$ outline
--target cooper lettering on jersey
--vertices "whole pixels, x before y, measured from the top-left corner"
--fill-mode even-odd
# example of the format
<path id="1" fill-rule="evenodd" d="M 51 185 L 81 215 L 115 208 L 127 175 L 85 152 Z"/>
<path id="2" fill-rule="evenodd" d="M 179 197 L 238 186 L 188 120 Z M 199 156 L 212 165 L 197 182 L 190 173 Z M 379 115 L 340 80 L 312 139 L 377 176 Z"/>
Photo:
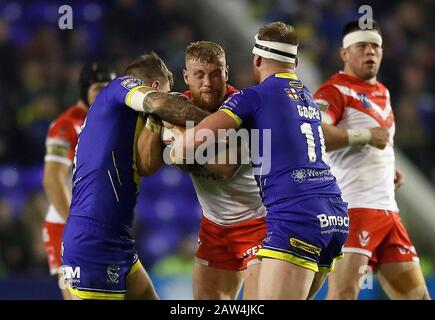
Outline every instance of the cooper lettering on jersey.
<path id="1" fill-rule="evenodd" d="M 320 121 L 320 111 L 316 108 L 310 106 L 306 107 L 306 106 L 297 105 L 298 112 L 299 116 L 308 119 L 316 119 Z"/>

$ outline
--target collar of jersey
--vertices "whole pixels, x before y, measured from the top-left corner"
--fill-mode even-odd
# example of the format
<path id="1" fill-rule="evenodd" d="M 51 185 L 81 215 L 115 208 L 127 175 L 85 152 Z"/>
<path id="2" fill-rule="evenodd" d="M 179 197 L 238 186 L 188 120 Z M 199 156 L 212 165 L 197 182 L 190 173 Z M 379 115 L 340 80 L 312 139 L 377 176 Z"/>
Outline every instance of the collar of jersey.
<path id="1" fill-rule="evenodd" d="M 298 78 L 296 74 L 294 73 L 279 73 L 275 74 L 275 77 L 280 78 L 284 78 L 293 79 L 297 80 Z"/>

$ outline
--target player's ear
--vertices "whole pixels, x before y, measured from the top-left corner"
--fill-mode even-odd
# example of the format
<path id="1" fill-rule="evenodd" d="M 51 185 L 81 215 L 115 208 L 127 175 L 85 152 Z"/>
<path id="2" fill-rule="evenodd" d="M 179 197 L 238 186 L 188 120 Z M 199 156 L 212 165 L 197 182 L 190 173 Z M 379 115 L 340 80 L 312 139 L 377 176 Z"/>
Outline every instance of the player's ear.
<path id="1" fill-rule="evenodd" d="M 227 65 L 226 64 L 225 71 L 225 81 L 228 81 L 229 70 L 229 66 Z"/>
<path id="2" fill-rule="evenodd" d="M 297 56 L 295 59 L 295 67 L 299 66 L 298 65 L 298 63 L 299 61 Z"/>
<path id="3" fill-rule="evenodd" d="M 183 78 L 186 85 L 188 85 L 188 74 L 187 69 L 183 69 Z"/>
<path id="4" fill-rule="evenodd" d="M 346 63 L 348 59 L 348 50 L 344 48 L 340 48 L 340 49 L 339 53 L 341 58 L 344 63 Z"/>
<path id="5" fill-rule="evenodd" d="M 258 55 L 255 55 L 254 58 L 254 63 L 256 67 L 260 67 L 262 62 L 262 57 Z"/>
<path id="6" fill-rule="evenodd" d="M 151 86 L 153 89 L 158 90 L 160 89 L 160 82 L 157 80 L 153 82 Z"/>

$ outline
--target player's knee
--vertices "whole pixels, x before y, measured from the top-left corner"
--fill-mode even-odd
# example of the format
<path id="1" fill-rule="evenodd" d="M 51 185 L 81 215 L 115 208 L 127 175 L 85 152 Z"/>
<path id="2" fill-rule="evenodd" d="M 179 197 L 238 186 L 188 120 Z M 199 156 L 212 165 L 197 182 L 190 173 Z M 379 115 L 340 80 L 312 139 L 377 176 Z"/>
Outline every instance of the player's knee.
<path id="1" fill-rule="evenodd" d="M 431 299 L 428 291 L 426 286 L 425 285 L 421 285 L 405 293 L 401 299 L 414 300 L 429 300 Z"/>
<path id="2" fill-rule="evenodd" d="M 227 293 L 219 291 L 206 290 L 202 290 L 197 292 L 194 294 L 194 300 L 233 300 L 234 298 Z"/>
<path id="3" fill-rule="evenodd" d="M 346 284 L 339 287 L 330 288 L 327 295 L 326 299 L 331 300 L 356 300 L 358 296 L 360 289 L 358 285 L 352 284 Z"/>
<path id="4" fill-rule="evenodd" d="M 202 284 L 201 286 L 196 286 L 194 290 L 194 299 L 197 300 L 234 300 L 236 297 L 237 293 L 233 288 L 232 290 L 228 288 L 222 289 L 224 288 L 219 288 L 219 286 L 210 285 L 206 285 Z"/>
<path id="5" fill-rule="evenodd" d="M 274 300 L 276 299 L 276 295 L 273 289 L 267 287 L 267 288 L 263 288 L 258 291 L 258 299 L 261 300 Z"/>

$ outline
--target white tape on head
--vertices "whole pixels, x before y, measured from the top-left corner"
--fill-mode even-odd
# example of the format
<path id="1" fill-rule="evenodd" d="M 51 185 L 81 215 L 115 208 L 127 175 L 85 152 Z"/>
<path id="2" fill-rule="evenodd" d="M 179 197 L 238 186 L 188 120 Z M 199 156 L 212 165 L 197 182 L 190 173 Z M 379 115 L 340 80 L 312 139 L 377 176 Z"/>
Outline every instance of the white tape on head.
<path id="1" fill-rule="evenodd" d="M 288 63 L 295 63 L 296 59 L 297 51 L 298 46 L 292 45 L 291 44 L 272 41 L 267 41 L 258 39 L 258 33 L 255 37 L 255 44 L 252 53 L 263 57 L 272 59 Z"/>
<path id="2" fill-rule="evenodd" d="M 377 32 L 372 30 L 359 30 L 347 34 L 343 39 L 343 48 L 346 48 L 353 44 L 360 42 L 374 43 L 380 46 L 381 48 L 382 44 L 382 39 L 381 35 Z"/>

